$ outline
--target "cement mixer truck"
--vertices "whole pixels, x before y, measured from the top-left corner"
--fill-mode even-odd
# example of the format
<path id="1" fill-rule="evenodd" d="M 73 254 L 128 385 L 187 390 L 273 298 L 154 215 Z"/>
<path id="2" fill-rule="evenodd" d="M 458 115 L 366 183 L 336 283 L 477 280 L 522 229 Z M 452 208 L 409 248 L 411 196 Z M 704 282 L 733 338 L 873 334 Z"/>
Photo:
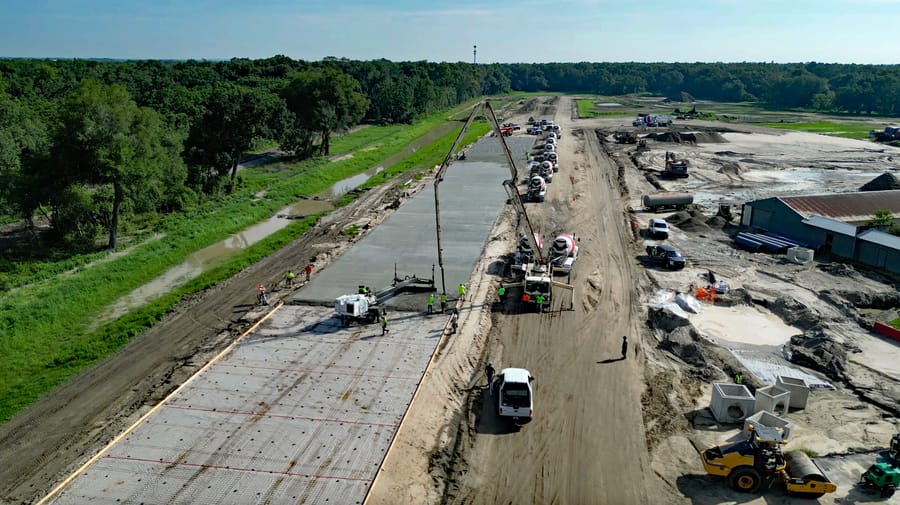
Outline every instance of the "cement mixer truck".
<path id="1" fill-rule="evenodd" d="M 551 245 L 549 253 L 550 261 L 554 268 L 554 271 L 566 273 L 571 271 L 572 267 L 578 256 L 579 248 L 577 244 L 579 238 L 574 235 L 568 234 L 558 234 L 555 238 Z"/>
<path id="2" fill-rule="evenodd" d="M 543 202 L 545 199 L 547 190 L 546 187 L 546 181 L 541 176 L 535 175 L 530 178 L 526 200 L 533 202 Z"/>

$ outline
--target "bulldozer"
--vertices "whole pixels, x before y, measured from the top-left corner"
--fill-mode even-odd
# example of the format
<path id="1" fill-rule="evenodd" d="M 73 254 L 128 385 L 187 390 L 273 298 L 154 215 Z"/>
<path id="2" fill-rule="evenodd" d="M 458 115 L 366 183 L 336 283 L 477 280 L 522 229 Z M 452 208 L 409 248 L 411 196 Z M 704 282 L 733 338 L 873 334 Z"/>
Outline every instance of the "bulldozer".
<path id="1" fill-rule="evenodd" d="M 806 453 L 798 451 L 783 453 L 780 447 L 787 443 L 781 430 L 769 427 L 751 425 L 748 439 L 714 447 L 702 451 L 701 456 L 706 472 L 711 475 L 726 477 L 731 487 L 738 492 L 755 493 L 764 487 L 768 488 L 778 480 L 782 481 L 788 494 L 812 498 L 817 498 L 837 490 L 837 486 L 827 478 L 822 470 Z"/>

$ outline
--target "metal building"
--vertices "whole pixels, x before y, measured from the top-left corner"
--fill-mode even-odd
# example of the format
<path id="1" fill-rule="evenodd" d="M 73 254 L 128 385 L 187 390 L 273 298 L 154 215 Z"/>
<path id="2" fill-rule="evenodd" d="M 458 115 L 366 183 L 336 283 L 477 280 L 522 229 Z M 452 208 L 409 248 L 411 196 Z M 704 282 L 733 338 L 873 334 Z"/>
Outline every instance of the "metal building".
<path id="1" fill-rule="evenodd" d="M 900 190 L 888 190 L 805 196 L 775 197 L 745 203 L 742 210 L 741 224 L 747 227 L 761 229 L 795 240 L 821 253 L 829 253 L 833 255 L 895 272 L 900 272 L 900 238 L 880 230 L 868 228 L 864 225 L 872 219 L 876 211 L 889 211 L 895 223 L 900 224 Z"/>

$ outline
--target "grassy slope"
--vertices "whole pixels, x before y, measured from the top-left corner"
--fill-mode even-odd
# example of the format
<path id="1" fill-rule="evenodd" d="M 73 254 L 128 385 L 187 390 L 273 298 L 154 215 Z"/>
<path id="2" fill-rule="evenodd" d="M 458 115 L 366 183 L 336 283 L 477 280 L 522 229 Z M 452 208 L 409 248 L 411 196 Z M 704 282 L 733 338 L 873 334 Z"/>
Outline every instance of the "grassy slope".
<path id="1" fill-rule="evenodd" d="M 794 130 L 847 138 L 862 139 L 869 138 L 869 133 L 871 129 L 870 125 L 855 123 L 841 123 L 826 121 L 818 122 L 784 123 L 764 123 L 760 125 L 773 128 Z"/>
<path id="2" fill-rule="evenodd" d="M 114 301 L 184 260 L 189 254 L 269 217 L 276 211 L 304 196 L 315 195 L 341 179 L 357 174 L 402 151 L 409 142 L 423 135 L 446 119 L 446 114 L 434 116 L 416 125 L 396 128 L 383 135 L 377 148 L 360 152 L 352 158 L 333 163 L 320 159 L 289 165 L 266 166 L 243 172 L 241 189 L 224 201 L 212 203 L 187 215 L 172 216 L 165 221 L 162 238 L 139 245 L 126 254 L 94 263 L 73 273 L 49 276 L 8 293 L 0 306 L 0 359 L 6 365 L 0 369 L 0 421 L 4 421 L 68 377 L 108 355 L 170 310 L 184 294 L 195 292 L 225 279 L 292 241 L 316 222 L 316 216 L 298 221 L 249 248 L 224 264 L 124 317 L 95 331 L 88 330 L 95 317 Z M 457 128 L 383 172 L 389 176 L 404 171 L 428 169 L 441 162 L 459 132 Z M 489 129 L 485 123 L 475 123 L 467 136 L 468 142 Z M 356 133 L 370 138 L 378 133 L 376 128 L 368 128 Z M 384 182 L 384 176 L 366 185 Z M 264 190 L 265 198 L 255 196 Z M 349 194 L 342 203 L 353 200 Z M 354 143 L 348 138 L 345 147 Z"/>

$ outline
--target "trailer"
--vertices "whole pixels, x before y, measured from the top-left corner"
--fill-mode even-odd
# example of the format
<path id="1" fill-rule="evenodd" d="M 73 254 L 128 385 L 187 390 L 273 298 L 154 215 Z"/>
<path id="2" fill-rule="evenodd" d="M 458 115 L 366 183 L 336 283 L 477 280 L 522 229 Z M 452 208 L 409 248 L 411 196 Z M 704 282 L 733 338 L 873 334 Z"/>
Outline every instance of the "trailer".
<path id="1" fill-rule="evenodd" d="M 646 210 L 653 211 L 669 208 L 682 209 L 693 203 L 693 196 L 691 193 L 679 192 L 668 192 L 664 193 L 659 193 L 651 195 L 643 195 L 642 200 L 642 205 Z"/>

